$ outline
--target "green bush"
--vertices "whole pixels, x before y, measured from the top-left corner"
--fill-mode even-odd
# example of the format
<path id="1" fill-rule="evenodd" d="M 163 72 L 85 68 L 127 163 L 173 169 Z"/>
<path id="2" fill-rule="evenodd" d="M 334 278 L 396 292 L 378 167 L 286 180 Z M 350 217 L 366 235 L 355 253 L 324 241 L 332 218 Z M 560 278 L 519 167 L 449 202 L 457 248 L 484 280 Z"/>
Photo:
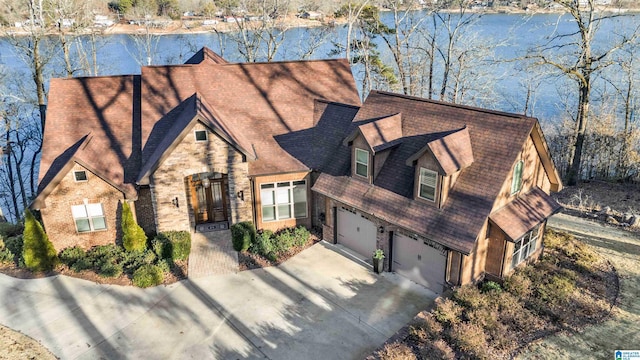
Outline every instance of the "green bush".
<path id="1" fill-rule="evenodd" d="M 69 247 L 62 250 L 59 254 L 59 258 L 61 262 L 71 268 L 75 263 L 81 259 L 86 258 L 86 254 L 85 250 L 77 246 Z"/>
<path id="2" fill-rule="evenodd" d="M 132 274 L 139 268 L 143 266 L 152 264 L 156 261 L 157 257 L 155 253 L 148 249 L 144 251 L 125 252 L 122 257 L 122 264 L 124 272 L 128 274 Z"/>
<path id="3" fill-rule="evenodd" d="M 249 251 L 253 253 L 258 254 L 274 262 L 277 258 L 275 251 L 274 244 L 275 240 L 274 233 L 269 230 L 265 230 L 256 236 L 256 240 L 250 245 Z"/>
<path id="4" fill-rule="evenodd" d="M 10 237 L 4 240 L 5 247 L 15 255 L 22 256 L 23 248 L 23 235 L 20 235 L 16 236 Z"/>
<path id="5" fill-rule="evenodd" d="M 6 264 L 13 263 L 14 261 L 14 255 L 7 247 L 0 249 L 0 264 Z"/>
<path id="6" fill-rule="evenodd" d="M 169 231 L 161 233 L 169 240 L 171 253 L 171 258 L 174 260 L 187 260 L 189 256 L 190 252 L 191 244 L 191 234 L 187 231 Z"/>
<path id="7" fill-rule="evenodd" d="M 85 270 L 91 269 L 95 266 L 94 265 L 90 258 L 86 257 L 84 257 L 79 259 L 70 267 L 72 271 L 77 272 L 79 272 Z"/>
<path id="8" fill-rule="evenodd" d="M 167 273 L 171 271 L 171 267 L 169 261 L 166 259 L 162 259 L 158 261 L 156 265 L 161 269 L 163 273 Z"/>
<path id="9" fill-rule="evenodd" d="M 482 285 L 481 289 L 482 293 L 495 292 L 502 292 L 502 288 L 501 285 L 495 282 L 491 281 L 487 281 L 482 284 Z"/>
<path id="10" fill-rule="evenodd" d="M 235 224 L 231 226 L 232 240 L 234 250 L 239 251 L 247 251 L 250 245 L 255 241 L 256 237 L 256 230 L 254 224 L 250 222 L 246 221 Z"/>
<path id="11" fill-rule="evenodd" d="M 117 263 L 103 263 L 97 273 L 99 275 L 103 277 L 112 278 L 119 277 L 123 272 L 123 266 Z"/>
<path id="12" fill-rule="evenodd" d="M 151 246 L 150 246 L 152 250 L 156 255 L 160 259 L 171 259 L 171 254 L 172 252 L 171 245 L 168 238 L 161 233 L 155 236 L 151 241 Z"/>
<path id="13" fill-rule="evenodd" d="M 14 224 L 6 222 L 0 222 L 0 238 L 6 239 L 8 238 L 17 236 L 22 235 L 24 228 L 22 224 Z"/>
<path id="14" fill-rule="evenodd" d="M 152 286 L 156 286 L 162 283 L 164 276 L 162 269 L 156 265 L 143 265 L 134 272 L 132 281 L 134 285 L 143 288 L 151 287 Z"/>
<path id="15" fill-rule="evenodd" d="M 123 235 L 123 246 L 128 251 L 141 251 L 146 248 L 147 238 L 143 229 L 135 222 L 130 206 L 126 200 L 122 204 L 122 217 L 121 224 Z"/>
<path id="16" fill-rule="evenodd" d="M 52 243 L 49 240 L 41 224 L 35 218 L 28 208 L 25 212 L 25 227 L 23 235 L 24 242 L 23 249 L 23 258 L 26 267 L 33 271 L 47 271 L 53 269 L 58 260 L 57 255 Z"/>

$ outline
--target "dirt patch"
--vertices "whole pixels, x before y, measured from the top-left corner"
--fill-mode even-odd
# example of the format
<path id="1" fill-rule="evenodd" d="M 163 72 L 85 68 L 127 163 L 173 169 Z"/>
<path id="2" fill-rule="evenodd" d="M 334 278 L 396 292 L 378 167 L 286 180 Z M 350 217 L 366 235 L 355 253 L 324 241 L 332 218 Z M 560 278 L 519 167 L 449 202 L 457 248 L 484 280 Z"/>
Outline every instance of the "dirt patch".
<path id="1" fill-rule="evenodd" d="M 57 359 L 54 355 L 43 346 L 35 340 L 23 334 L 0 325 L 0 359 L 25 360 L 30 359 L 46 360 L 53 359 Z"/>
<path id="2" fill-rule="evenodd" d="M 640 232 L 640 184 L 630 183 L 615 183 L 595 180 L 593 181 L 583 182 L 575 186 L 566 187 L 560 192 L 551 195 L 565 208 L 563 212 L 571 215 L 595 220 L 601 223 L 616 227 L 625 228 L 630 231 Z"/>

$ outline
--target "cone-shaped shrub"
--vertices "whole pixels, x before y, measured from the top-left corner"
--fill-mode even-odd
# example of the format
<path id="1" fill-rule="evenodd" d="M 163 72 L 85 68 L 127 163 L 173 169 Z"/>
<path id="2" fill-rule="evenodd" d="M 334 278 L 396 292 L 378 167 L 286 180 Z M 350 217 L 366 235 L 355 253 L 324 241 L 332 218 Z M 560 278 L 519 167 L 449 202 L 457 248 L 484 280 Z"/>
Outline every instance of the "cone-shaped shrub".
<path id="1" fill-rule="evenodd" d="M 29 269 L 33 271 L 47 271 L 53 269 L 57 262 L 57 255 L 52 243 L 49 240 L 41 224 L 35 218 L 28 208 L 25 212 L 25 226 L 23 236 L 24 244 L 22 253 L 25 265 Z"/>
<path id="2" fill-rule="evenodd" d="M 135 221 L 128 202 L 124 201 L 122 204 L 122 217 L 121 224 L 123 236 L 123 246 L 128 251 L 143 251 L 146 247 L 147 238 L 143 230 Z"/>

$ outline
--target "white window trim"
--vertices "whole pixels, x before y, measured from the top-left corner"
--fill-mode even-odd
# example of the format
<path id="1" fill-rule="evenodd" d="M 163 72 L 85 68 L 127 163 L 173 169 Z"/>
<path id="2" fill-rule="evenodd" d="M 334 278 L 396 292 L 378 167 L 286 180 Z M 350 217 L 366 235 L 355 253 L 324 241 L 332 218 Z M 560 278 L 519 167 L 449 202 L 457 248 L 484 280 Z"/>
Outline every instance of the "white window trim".
<path id="1" fill-rule="evenodd" d="M 521 191 L 523 184 L 523 178 L 524 164 L 523 160 L 519 160 L 514 167 L 512 178 L 511 189 L 511 195 L 517 194 L 517 193 Z M 518 177 L 517 174 L 518 176 L 517 172 L 519 167 L 520 169 L 520 173 Z"/>
<path id="2" fill-rule="evenodd" d="M 308 218 L 309 214 L 308 205 L 308 189 L 306 180 L 290 180 L 288 181 L 282 181 L 270 183 L 264 183 L 260 184 L 261 211 L 262 223 L 271 222 L 282 221 Z M 304 186 L 304 206 L 305 212 L 304 216 L 296 216 L 295 210 L 294 189 L 299 186 Z M 287 203 L 278 203 L 276 191 L 278 190 L 287 190 L 289 199 Z M 269 207 L 273 208 L 274 215 L 275 219 L 264 220 L 264 208 Z M 285 218 L 281 218 L 279 212 L 280 212 L 279 207 L 289 205 L 289 212 L 292 216 Z M 272 196 L 275 200 L 273 204 L 264 205 L 264 192 L 274 193 Z M 269 188 L 262 188 L 265 186 L 270 186 L 268 185 L 274 186 Z M 288 185 L 283 186 L 286 182 Z M 282 186 L 278 186 L 279 183 Z M 298 202 L 299 204 L 303 202 Z"/>
<path id="3" fill-rule="evenodd" d="M 354 173 L 359 176 L 364 178 L 368 178 L 369 176 L 369 166 L 370 158 L 369 151 L 363 149 L 357 148 L 355 150 L 355 154 L 354 158 L 355 162 L 355 166 Z M 359 162 L 358 159 L 358 152 L 361 152 L 366 153 L 367 161 L 367 163 Z M 366 176 L 358 173 L 358 164 L 360 164 L 366 167 Z"/>
<path id="4" fill-rule="evenodd" d="M 194 138 L 196 142 L 207 142 L 208 140 L 208 132 L 205 130 L 194 130 Z M 205 139 L 201 140 L 198 140 L 197 133 L 200 133 L 198 132 L 203 132 L 205 135 Z"/>
<path id="5" fill-rule="evenodd" d="M 86 170 L 79 170 L 77 171 L 73 171 L 73 175 L 75 183 L 76 182 L 87 182 L 88 180 L 88 178 Z M 78 180 L 76 174 L 78 173 L 84 173 L 85 175 L 85 180 Z"/>
<path id="6" fill-rule="evenodd" d="M 536 250 L 538 246 L 538 242 L 540 230 L 540 225 L 539 224 L 520 238 L 514 242 L 514 251 L 512 256 L 511 267 L 512 269 L 516 267 L 521 263 L 531 256 Z M 515 250 L 516 244 L 520 244 L 519 250 Z"/>
<path id="7" fill-rule="evenodd" d="M 418 197 L 421 199 L 426 200 L 431 202 L 435 202 L 437 197 L 438 191 L 438 173 L 435 171 L 421 167 L 419 169 L 419 179 L 417 193 L 418 191 Z M 423 170 L 427 171 L 427 172 L 435 174 L 435 184 L 433 185 L 434 191 L 434 197 L 435 198 L 431 199 L 421 196 L 421 189 L 422 185 L 428 186 L 431 187 L 431 185 L 424 183 L 423 182 L 422 172 Z"/>
<path id="8" fill-rule="evenodd" d="M 91 203 L 87 203 L 79 205 L 72 205 L 72 218 L 73 218 L 77 233 L 88 233 L 108 230 L 106 221 L 106 217 L 104 214 L 104 209 L 101 203 L 89 204 Z M 77 220 L 88 220 L 90 230 L 86 231 L 79 231 L 77 223 Z M 100 215 L 89 215 L 89 205 L 100 205 Z M 94 224 L 93 219 L 97 219 L 102 218 L 105 225 L 104 229 L 96 229 Z M 74 207 L 78 208 L 82 207 L 84 212 L 87 216 L 75 216 L 73 211 Z"/>

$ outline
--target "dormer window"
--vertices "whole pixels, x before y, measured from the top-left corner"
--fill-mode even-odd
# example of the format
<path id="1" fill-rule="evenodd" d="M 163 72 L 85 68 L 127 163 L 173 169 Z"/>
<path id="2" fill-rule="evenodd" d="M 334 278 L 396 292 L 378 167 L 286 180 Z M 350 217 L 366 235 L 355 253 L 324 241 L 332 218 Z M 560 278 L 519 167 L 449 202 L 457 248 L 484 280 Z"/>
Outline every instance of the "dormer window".
<path id="1" fill-rule="evenodd" d="M 437 180 L 438 175 L 437 172 L 427 169 L 420 167 L 419 186 L 419 197 L 431 201 L 435 201 L 436 194 Z"/>
<path id="2" fill-rule="evenodd" d="M 355 151 L 355 159 L 356 167 L 355 171 L 357 175 L 364 177 L 369 177 L 369 153 L 368 151 L 356 148 Z"/>
<path id="3" fill-rule="evenodd" d="M 511 193 L 512 195 L 517 193 L 521 190 L 522 186 L 523 161 L 521 160 L 516 163 L 516 164 L 514 168 L 512 181 L 511 188 Z"/>
<path id="4" fill-rule="evenodd" d="M 195 136 L 196 142 L 203 142 L 207 141 L 207 131 L 203 130 L 196 130 L 195 132 Z"/>
<path id="5" fill-rule="evenodd" d="M 74 171 L 74 180 L 77 182 L 85 182 L 88 180 L 87 176 L 86 171 Z"/>

